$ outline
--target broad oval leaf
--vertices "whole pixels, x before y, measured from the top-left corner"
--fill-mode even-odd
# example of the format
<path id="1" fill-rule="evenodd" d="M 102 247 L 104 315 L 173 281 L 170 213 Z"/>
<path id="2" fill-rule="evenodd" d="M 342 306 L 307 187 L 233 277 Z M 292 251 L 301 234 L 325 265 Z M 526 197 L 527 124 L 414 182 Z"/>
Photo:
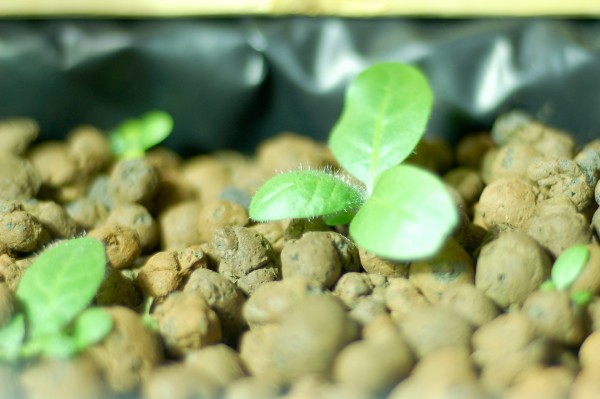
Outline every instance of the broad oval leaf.
<path id="1" fill-rule="evenodd" d="M 124 121 L 113 131 L 110 134 L 111 151 L 117 156 L 130 159 L 133 158 L 142 157 L 148 149 L 160 143 L 169 136 L 173 128 L 173 119 L 168 113 L 158 110 L 148 112 L 137 119 L 128 119 Z"/>
<path id="2" fill-rule="evenodd" d="M 35 338 L 59 333 L 66 326 L 92 301 L 104 277 L 106 264 L 104 247 L 99 240 L 89 237 L 82 237 L 62 242 L 40 254 L 26 271 L 23 276 L 16 291 L 16 296 L 24 308 L 29 338 Z"/>
<path id="3" fill-rule="evenodd" d="M 19 357 L 26 331 L 25 330 L 25 320 L 22 313 L 18 313 L 13 316 L 10 322 L 1 329 L 0 330 L 0 361 L 11 361 L 15 360 Z"/>
<path id="4" fill-rule="evenodd" d="M 338 213 L 359 207 L 362 202 L 362 194 L 358 189 L 332 174 L 323 171 L 309 170 L 284 173 L 273 177 L 264 184 L 256 193 L 251 202 L 249 209 L 249 216 L 256 221 L 263 221 L 278 220 L 290 218 L 307 218 Z"/>
<path id="5" fill-rule="evenodd" d="M 73 333 L 73 336 L 77 345 L 78 351 L 82 351 L 88 347 L 102 340 L 113 329 L 113 320 L 109 313 L 104 309 L 98 307 L 95 307 L 84 310 L 75 321 Z"/>
<path id="6" fill-rule="evenodd" d="M 551 279 L 555 286 L 559 290 L 566 290 L 575 282 L 584 269 L 589 259 L 590 255 L 589 250 L 585 244 L 578 244 L 570 247 L 562 252 L 556 260 L 551 271 Z"/>
<path id="7" fill-rule="evenodd" d="M 332 151 L 340 165 L 370 188 L 378 174 L 399 164 L 408 157 L 423 136 L 433 103 L 433 96 L 426 77 L 415 67 L 397 63 L 382 63 L 371 67 L 362 72 L 351 84 L 346 93 L 344 108 L 341 116 L 331 134 L 329 142 Z"/>
<path id="8" fill-rule="evenodd" d="M 444 184 L 438 177 L 427 171 L 411 165 L 400 165 L 382 173 L 376 181 L 372 195 L 358 212 L 350 225 L 350 234 L 359 245 L 381 257 L 403 261 L 422 259 L 433 255 L 439 250 L 458 223 L 459 219 L 457 208 Z"/>

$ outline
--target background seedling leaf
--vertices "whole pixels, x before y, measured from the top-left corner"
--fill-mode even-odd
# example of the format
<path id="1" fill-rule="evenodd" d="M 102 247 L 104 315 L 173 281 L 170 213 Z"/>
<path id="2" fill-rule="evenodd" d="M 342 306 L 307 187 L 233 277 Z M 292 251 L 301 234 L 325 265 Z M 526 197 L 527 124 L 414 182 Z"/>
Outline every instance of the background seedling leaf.
<path id="1" fill-rule="evenodd" d="M 298 171 L 286 173 L 275 176 L 266 182 L 256 193 L 251 202 L 249 209 L 250 217 L 257 221 L 279 220 L 289 218 L 306 218 L 338 213 L 358 207 L 362 202 L 362 196 L 358 189 L 327 172 L 311 170 L 309 171 Z"/>
<path id="2" fill-rule="evenodd" d="M 38 256 L 24 274 L 16 292 L 17 299 L 21 302 L 24 310 L 29 338 L 34 338 L 55 334 L 65 327 L 89 304 L 96 294 L 98 288 L 104 277 L 106 260 L 104 246 L 97 240 L 89 236 L 65 241 L 47 250 Z"/>
<path id="3" fill-rule="evenodd" d="M 131 158 L 142 157 L 148 149 L 162 142 L 171 132 L 173 128 L 173 119 L 169 114 L 163 111 L 156 110 L 148 112 L 138 119 L 130 119 L 126 120 L 110 133 L 110 137 L 111 151 L 117 156 L 127 158 Z"/>
<path id="4" fill-rule="evenodd" d="M 346 93 L 344 108 L 341 116 L 331 134 L 329 142 L 332 152 L 342 167 L 370 187 L 378 174 L 402 162 L 413 150 L 422 137 L 430 114 L 433 100 L 432 92 L 425 76 L 416 67 L 395 63 L 382 63 L 371 67 L 360 74 L 351 84 Z"/>
<path id="5" fill-rule="evenodd" d="M 458 223 L 459 219 L 456 207 L 443 182 L 436 175 L 411 165 L 400 165 L 382 173 L 376 181 L 372 195 L 358 212 L 350 224 L 350 233 L 357 243 L 376 255 L 397 260 L 413 260 L 431 256 L 443 245 L 447 237 Z"/>
<path id="6" fill-rule="evenodd" d="M 588 249 L 585 244 L 579 244 L 570 247 L 562 252 L 556 260 L 551 271 L 551 279 L 558 290 L 566 290 L 571 286 L 583 271 L 588 261 L 590 254 Z"/>
<path id="7" fill-rule="evenodd" d="M 79 351 L 83 350 L 89 346 L 101 341 L 111 330 L 113 326 L 113 322 L 111 317 L 108 312 L 101 308 L 96 307 L 85 310 L 75 321 L 73 334 Z"/>

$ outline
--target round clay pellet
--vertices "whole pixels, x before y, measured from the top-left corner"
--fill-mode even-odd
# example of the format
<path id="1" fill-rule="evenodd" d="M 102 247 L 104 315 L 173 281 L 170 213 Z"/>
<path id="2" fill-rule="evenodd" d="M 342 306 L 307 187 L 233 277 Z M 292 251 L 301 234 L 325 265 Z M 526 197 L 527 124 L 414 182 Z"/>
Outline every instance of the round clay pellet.
<path id="1" fill-rule="evenodd" d="M 137 232 L 143 252 L 149 252 L 155 247 L 158 240 L 158 229 L 157 224 L 148 210 L 143 206 L 139 204 L 126 204 L 113 208 L 104 224 L 116 224 L 125 226 L 131 228 Z"/>
<path id="2" fill-rule="evenodd" d="M 144 380 L 141 389 L 143 399 L 162 399 L 166 398 L 173 399 L 208 398 L 214 398 L 218 397 L 220 390 L 218 383 L 207 374 L 181 363 L 170 364 L 155 369 L 148 378 Z"/>
<path id="3" fill-rule="evenodd" d="M 246 226 L 249 220 L 247 210 L 239 204 L 231 201 L 219 199 L 203 202 L 199 212 L 197 222 L 198 235 L 202 241 L 209 242 L 213 240 L 214 233 L 221 228 L 229 226 Z"/>
<path id="4" fill-rule="evenodd" d="M 108 136 L 107 134 L 92 126 L 85 125 L 83 126 L 78 126 L 69 133 L 66 138 L 69 155 L 77 167 L 78 172 L 86 176 L 90 176 L 101 171 L 108 165 L 112 158 Z"/>
<path id="5" fill-rule="evenodd" d="M 390 277 L 408 277 L 410 263 L 394 261 L 382 258 L 372 253 L 367 251 L 363 248 L 359 246 L 359 253 L 361 265 L 365 271 L 371 274 L 378 274 Z"/>
<path id="6" fill-rule="evenodd" d="M 114 165 L 110 174 L 108 189 L 114 203 L 118 204 L 123 203 L 139 203 L 143 205 L 148 205 L 158 188 L 159 178 L 156 169 L 148 162 L 142 158 L 120 160 Z"/>
<path id="7" fill-rule="evenodd" d="M 456 162 L 460 165 L 474 169 L 479 169 L 485 153 L 496 146 L 488 132 L 482 132 L 484 133 L 468 134 L 459 139 L 455 149 L 455 156 Z"/>
<path id="8" fill-rule="evenodd" d="M 0 120 L 0 152 L 8 152 L 17 155 L 23 155 L 26 151 L 31 143 L 38 137 L 39 131 L 39 125 L 34 119 L 23 117 L 8 118 Z"/>
<path id="9" fill-rule="evenodd" d="M 579 361 L 582 368 L 593 368 L 600 371 L 600 331 L 595 331 L 586 337 L 581 346 L 579 350 Z"/>
<path id="10" fill-rule="evenodd" d="M 196 351 L 192 351 L 187 353 L 184 360 L 187 365 L 208 375 L 223 388 L 235 381 L 246 376 L 246 372 L 242 361 L 238 352 L 224 344 L 217 343 L 213 345 L 208 346 Z"/>
<path id="11" fill-rule="evenodd" d="M 200 212 L 200 204 L 196 201 L 185 201 L 169 207 L 161 212 L 158 217 L 158 225 L 160 229 L 160 245 L 163 250 L 178 249 L 198 244 L 202 241 L 198 232 L 197 220 Z"/>
<path id="12" fill-rule="evenodd" d="M 529 368 L 520 374 L 515 384 L 511 386 L 503 396 L 505 399 L 521 399 L 538 398 L 559 399 L 568 397 L 575 377 L 571 371 L 565 367 L 560 366 L 548 367 L 542 367 L 538 366 Z"/>
<path id="13" fill-rule="evenodd" d="M 477 288 L 481 290 L 499 306 L 505 308 L 512 304 L 521 305 L 530 293 L 539 287 L 549 276 L 552 263 L 547 253 L 532 239 L 527 235 L 518 231 L 502 232 L 495 240 L 482 247 L 477 263 L 475 280 Z"/>
<path id="14" fill-rule="evenodd" d="M 110 266 L 117 269 L 123 269 L 132 266 L 134 262 L 141 254 L 142 249 L 139 237 L 136 231 L 128 227 L 114 224 L 108 224 L 88 232 L 88 236 L 97 238 L 104 244 L 106 252 L 107 260 Z"/>
<path id="15" fill-rule="evenodd" d="M 31 162 L 39 174 L 44 185 L 51 188 L 56 188 L 70 184 L 77 178 L 77 168 L 75 163 L 69 154 L 68 148 L 64 142 L 56 141 L 47 141 L 33 147 L 28 153 L 28 157 Z"/>
<path id="16" fill-rule="evenodd" d="M 78 228 L 75 221 L 62 206 L 53 201 L 39 201 L 28 201 L 23 204 L 23 208 L 41 224 L 51 237 L 57 239 L 74 237 L 78 232 Z"/>
<path id="17" fill-rule="evenodd" d="M 499 314 L 499 310 L 492 300 L 488 297 L 480 290 L 471 284 L 462 284 L 449 287 L 442 293 L 440 303 L 448 306 L 475 327 L 479 327 L 492 320 Z"/>
<path id="18" fill-rule="evenodd" d="M 42 183 L 42 177 L 38 171 L 29 160 L 9 153 L 0 153 L 0 199 L 11 200 L 26 200 L 34 197 L 38 192 Z"/>
<path id="19" fill-rule="evenodd" d="M 505 146 L 501 147 L 498 151 L 491 166 L 491 182 L 503 178 L 526 178 L 528 166 L 532 160 L 541 154 L 533 147 L 527 144 L 515 143 L 510 143 Z"/>

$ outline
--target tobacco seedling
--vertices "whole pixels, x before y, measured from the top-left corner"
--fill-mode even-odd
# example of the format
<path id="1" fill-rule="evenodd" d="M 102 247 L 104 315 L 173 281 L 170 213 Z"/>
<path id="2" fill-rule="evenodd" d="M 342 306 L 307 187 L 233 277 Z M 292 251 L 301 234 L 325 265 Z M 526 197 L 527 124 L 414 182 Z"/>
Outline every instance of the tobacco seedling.
<path id="1" fill-rule="evenodd" d="M 103 339 L 112 330 L 112 319 L 106 311 L 97 307 L 89 307 L 105 275 L 106 262 L 104 245 L 94 238 L 83 237 L 66 241 L 48 249 L 39 255 L 25 272 L 16 290 L 16 299 L 20 309 L 0 332 L 0 360 L 11 361 L 21 358 L 27 358 L 40 356 L 61 357 L 72 356 Z"/>
<path id="2" fill-rule="evenodd" d="M 301 170 L 280 174 L 267 181 L 255 194 L 249 208 L 250 217 L 258 222 L 290 218 L 305 218 L 322 217 L 325 222 L 332 225 L 348 223 L 352 238 L 365 249 L 380 256 L 397 260 L 414 260 L 435 254 L 458 223 L 458 211 L 443 182 L 435 175 L 420 168 L 401 163 L 412 153 L 423 136 L 433 102 L 432 92 L 425 76 L 415 67 L 397 63 L 381 63 L 366 69 L 350 85 L 346 93 L 343 113 L 331 132 L 329 143 L 332 152 L 340 165 L 361 183 L 355 185 L 339 173 L 317 170 Z"/>
<path id="3" fill-rule="evenodd" d="M 140 158 L 145 155 L 146 150 L 160 143 L 169 136 L 173 128 L 173 119 L 167 112 L 155 110 L 147 113 L 136 119 L 129 119 L 124 121 L 115 129 L 109 133 L 109 137 L 111 150 L 116 157 L 127 159 Z"/>
<path id="4" fill-rule="evenodd" d="M 584 270 L 590 256 L 590 252 L 585 244 L 578 244 L 570 247 L 562 252 L 553 264 L 550 280 L 543 283 L 541 289 L 546 290 L 559 290 L 564 291 L 568 290 L 571 286 L 578 278 Z M 575 291 L 571 293 L 571 301 L 580 307 L 584 307 L 592 300 L 592 294 L 587 291 Z"/>

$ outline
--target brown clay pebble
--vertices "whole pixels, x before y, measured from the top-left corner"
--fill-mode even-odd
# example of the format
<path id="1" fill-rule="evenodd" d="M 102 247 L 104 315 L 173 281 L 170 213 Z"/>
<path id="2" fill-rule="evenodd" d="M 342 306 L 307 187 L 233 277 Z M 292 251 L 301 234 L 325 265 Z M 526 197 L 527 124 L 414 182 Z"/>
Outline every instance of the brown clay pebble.
<path id="1" fill-rule="evenodd" d="M 270 380 L 253 376 L 239 379 L 228 385 L 223 395 L 223 399 L 255 399 L 259 398 L 264 399 L 274 399 L 280 397 L 281 389 L 280 384 Z"/>
<path id="2" fill-rule="evenodd" d="M 162 361 L 163 353 L 158 337 L 145 325 L 140 316 L 130 309 L 123 307 L 117 306 L 106 308 L 113 320 L 113 329 L 100 343 L 88 348 L 86 352 L 92 357 L 95 363 L 99 365 L 105 381 L 111 389 L 117 392 L 130 392 L 138 387 L 141 382 L 148 377 L 152 370 Z"/>
<path id="3" fill-rule="evenodd" d="M 6 212 L 0 211 L 0 241 L 10 249 L 21 252 L 31 252 L 35 250 L 44 237 L 45 231 L 40 223 L 32 216 L 28 212 L 18 209 Z"/>
<path id="4" fill-rule="evenodd" d="M 15 308 L 16 302 L 15 297 L 13 292 L 6 283 L 0 283 L 0 328 L 4 327 L 9 323 L 12 318 Z"/>
<path id="5" fill-rule="evenodd" d="M 24 371 L 21 376 L 21 383 L 27 399 L 41 399 L 54 398 L 77 399 L 83 398 L 90 399 L 105 399 L 108 393 L 97 366 L 87 357 L 79 357 L 70 360 L 46 359 L 35 364 Z M 3 398 L 6 392 L 2 387 Z"/>
<path id="6" fill-rule="evenodd" d="M 223 388 L 235 381 L 246 376 L 246 372 L 240 357 L 239 353 L 234 350 L 230 347 L 224 344 L 215 344 L 196 351 L 192 351 L 186 354 L 185 360 L 185 364 L 208 375 Z"/>
<path id="7" fill-rule="evenodd" d="M 523 304 L 523 312 L 539 334 L 549 339 L 569 345 L 579 345 L 582 341 L 586 333 L 584 317 L 584 311 L 571 302 L 570 296 L 568 292 L 554 290 L 556 291 L 537 291 L 531 294 Z"/>
<path id="8" fill-rule="evenodd" d="M 0 257 L 0 280 L 2 283 L 7 285 L 10 290 L 14 292 L 16 289 L 21 276 L 22 270 L 16 262 L 14 258 L 7 254 L 2 254 Z"/>
<path id="9" fill-rule="evenodd" d="M 291 240 L 286 243 L 281 254 L 281 262 L 282 274 L 284 279 L 294 276 L 302 276 L 323 286 L 329 288 L 333 286 L 340 275 L 342 269 L 341 260 L 328 232 L 307 232 L 300 238 L 296 240 Z"/>
<path id="10" fill-rule="evenodd" d="M 70 217 L 75 221 L 79 228 L 86 230 L 90 230 L 104 223 L 109 214 L 109 210 L 106 205 L 98 201 L 85 197 L 81 197 L 67 204 L 65 208 Z"/>
<path id="11" fill-rule="evenodd" d="M 327 165 L 329 161 L 329 155 L 324 146 L 307 137 L 294 133 L 284 132 L 262 142 L 257 149 L 256 155 L 258 164 L 266 171 L 273 174 L 295 170 L 300 166 L 304 168 L 316 169 L 321 168 Z"/>
<path id="12" fill-rule="evenodd" d="M 588 368 L 593 369 L 600 371 L 600 331 L 595 331 L 586 337 L 581 346 L 579 350 L 579 358 L 580 366 L 584 369 Z"/>
<path id="13" fill-rule="evenodd" d="M 143 298 L 141 293 L 135 283 L 133 277 L 125 274 L 120 270 L 109 268 L 99 288 L 95 300 L 96 304 L 102 306 L 111 306 L 118 305 L 128 307 L 134 309 L 142 303 Z"/>
<path id="14" fill-rule="evenodd" d="M 408 275 L 410 264 L 405 262 L 399 262 L 386 259 L 377 256 L 367 251 L 363 248 L 359 247 L 360 262 L 363 268 L 367 273 L 383 275 L 389 277 L 408 277 Z"/>
<path id="15" fill-rule="evenodd" d="M 423 306 L 413 308 L 405 315 L 399 323 L 399 327 L 403 335 L 411 348 L 418 358 L 421 358 L 432 352 L 441 348 L 452 346 L 465 347 L 469 347 L 472 331 L 471 325 L 452 310 L 448 308 L 440 306 Z M 443 330 L 444 334 L 440 334 Z"/>
<path id="16" fill-rule="evenodd" d="M 116 269 L 124 269 L 132 266 L 135 260 L 140 256 L 142 248 L 136 231 L 128 227 L 112 224 L 108 224 L 89 232 L 87 236 L 97 238 L 104 244 L 108 263 L 112 267 Z"/>
<path id="17" fill-rule="evenodd" d="M 414 362 L 413 356 L 407 344 L 399 334 L 394 334 L 374 339 L 357 341 L 346 346 L 337 357 L 333 369 L 334 380 L 351 388 L 375 394 L 383 394 L 407 376 L 411 370 Z"/>
<path id="18" fill-rule="evenodd" d="M 259 223 L 249 227 L 253 230 L 264 236 L 270 243 L 275 253 L 280 254 L 283 248 L 284 244 L 284 227 L 282 221 L 273 221 L 271 222 Z"/>
<path id="19" fill-rule="evenodd" d="M 121 225 L 131 228 L 137 232 L 143 252 L 149 252 L 156 246 L 158 239 L 158 229 L 157 224 L 148 210 L 143 206 L 139 204 L 127 204 L 113 208 L 105 223 Z"/>
<path id="20" fill-rule="evenodd" d="M 82 173 L 85 177 L 90 176 L 101 171 L 108 165 L 112 158 L 112 155 L 107 134 L 92 126 L 85 125 L 77 127 L 70 132 L 66 138 L 69 155 L 77 167 L 78 173 Z"/>
<path id="21" fill-rule="evenodd" d="M 479 327 L 492 320 L 499 314 L 499 310 L 492 300 L 488 297 L 480 290 L 471 284 L 462 284 L 449 287 L 442 293 L 440 303 L 449 307 L 475 327 Z"/>
<path id="22" fill-rule="evenodd" d="M 574 206 L 569 202 L 561 201 L 559 196 L 539 204 L 531 220 L 527 233 L 556 257 L 567 248 L 576 244 L 586 244 L 590 242 L 592 237 L 592 227 L 583 214 L 577 212 Z"/>
<path id="23" fill-rule="evenodd" d="M 479 173 L 475 170 L 464 167 L 460 167 L 451 170 L 444 175 L 444 180 L 447 184 L 456 189 L 464 201 L 468 204 L 472 204 L 477 201 L 484 187 L 484 183 Z"/>
<path id="24" fill-rule="evenodd" d="M 156 368 L 144 382 L 141 389 L 143 399 L 180 399 L 203 398 L 217 398 L 220 392 L 219 385 L 209 376 L 194 368 L 181 363 L 177 363 Z"/>
<path id="25" fill-rule="evenodd" d="M 336 356 L 346 345 L 358 337 L 358 327 L 348 316 L 341 301 L 329 296 L 310 296 L 305 298 L 295 306 L 283 317 L 279 326 L 273 333 L 272 358 L 272 365 L 285 381 L 294 381 L 303 376 L 311 374 L 329 375 Z"/>
<path id="26" fill-rule="evenodd" d="M 278 280 L 280 273 L 280 269 L 275 254 L 268 240 L 256 231 L 245 227 L 235 226 L 228 226 L 215 231 L 213 242 L 214 252 L 218 258 L 217 271 L 232 280 L 245 294 L 249 295 L 265 282 Z"/>
<path id="27" fill-rule="evenodd" d="M 42 177 L 29 160 L 9 153 L 0 153 L 0 199 L 9 200 L 26 200 L 34 197 L 39 191 L 42 181 Z"/>
<path id="28" fill-rule="evenodd" d="M 214 157 L 203 155 L 189 159 L 182 167 L 181 173 L 184 179 L 195 191 L 198 198 L 204 203 L 208 203 L 219 198 L 224 188 L 231 184 L 231 170 L 227 165 Z"/>
<path id="29" fill-rule="evenodd" d="M 143 158 L 120 160 L 114 166 L 110 175 L 108 189 L 114 203 L 139 203 L 143 205 L 147 205 L 157 191 L 159 179 L 158 174 L 153 166 Z"/>
<path id="30" fill-rule="evenodd" d="M 596 399 L 600 390 L 600 370 L 596 369 L 583 369 L 576 377 L 573 383 L 569 398 L 572 399 Z"/>
<path id="31" fill-rule="evenodd" d="M 227 226 L 246 226 L 249 220 L 247 210 L 239 204 L 231 201 L 219 199 L 204 202 L 198 215 L 198 222 L 197 227 L 199 236 L 202 241 L 207 242 L 212 241 L 215 232 L 220 229 Z"/>
<path id="32" fill-rule="evenodd" d="M 160 213 L 158 217 L 158 223 L 160 230 L 160 245 L 162 250 L 178 249 L 201 243 L 201 239 L 198 230 L 197 221 L 200 210 L 200 204 L 196 201 L 186 201 L 169 207 Z"/>
<path id="33" fill-rule="evenodd" d="M 402 278 L 395 278 L 390 280 L 388 287 L 385 288 L 384 294 L 385 302 L 391 313 L 392 318 L 397 321 L 401 321 L 404 316 L 409 313 L 411 309 L 431 304 L 414 285 L 409 280 Z"/>
<path id="34" fill-rule="evenodd" d="M 77 178 L 77 170 L 75 162 L 70 158 L 66 143 L 57 141 L 47 141 L 32 147 L 27 156 L 40 175 L 42 183 L 46 186 L 52 188 L 56 188 L 70 184 Z"/>
<path id="35" fill-rule="evenodd" d="M 459 165 L 474 169 L 480 169 L 484 154 L 496 146 L 488 132 L 482 132 L 484 133 L 469 134 L 462 137 L 456 145 L 455 156 L 456 161 Z"/>
<path id="36" fill-rule="evenodd" d="M 177 289 L 182 283 L 192 272 L 194 268 L 207 268 L 207 261 L 202 249 L 196 248 L 192 249 L 179 251 L 168 251 L 158 252 L 148 258 L 137 274 L 136 281 L 145 294 L 154 297 L 163 297 Z M 182 254 L 186 257 L 192 257 L 191 262 L 182 262 Z"/>
<path id="37" fill-rule="evenodd" d="M 157 306 L 153 313 L 153 317 L 157 322 L 159 330 L 168 352 L 177 357 L 182 356 L 192 351 L 197 350 L 220 341 L 221 337 L 221 326 L 217 315 L 208 305 L 201 294 L 192 292 L 172 292 L 165 300 Z"/>
<path id="38" fill-rule="evenodd" d="M 462 347 L 447 347 L 432 352 L 424 357 L 416 366 L 411 376 L 396 386 L 387 398 L 392 399 L 435 398 L 455 399 L 482 399 L 487 397 L 483 389 L 477 384 L 475 370 L 469 358 L 469 353 L 467 349 Z"/>
<path id="39" fill-rule="evenodd" d="M 475 274 L 473 261 L 464 249 L 451 237 L 439 252 L 432 259 L 414 262 L 410 265 L 409 278 L 410 282 L 432 303 L 439 303 L 440 298 L 444 290 L 455 285 L 467 283 L 473 283 Z"/>
<path id="40" fill-rule="evenodd" d="M 342 300 L 349 308 L 353 308 L 358 303 L 360 298 L 371 294 L 374 288 L 374 284 L 366 273 L 355 273 L 351 272 L 343 275 L 337 282 L 333 290 L 333 294 Z"/>
<path id="41" fill-rule="evenodd" d="M 521 372 L 530 366 L 543 363 L 547 356 L 547 346 L 542 339 L 539 339 L 533 326 L 523 312 L 511 312 L 499 316 L 474 332 L 472 339 L 473 352 L 472 356 L 475 362 L 482 370 L 480 379 L 483 385 L 491 391 L 497 393 L 504 391 L 515 379 Z"/>
<path id="42" fill-rule="evenodd" d="M 38 137 L 39 131 L 39 126 L 37 122 L 30 118 L 21 117 L 17 118 L 13 118 L 0 119 L 0 152 L 8 152 L 17 155 L 23 155 L 26 151 L 31 143 Z"/>
<path id="43" fill-rule="evenodd" d="M 208 304 L 217 314 L 219 318 L 225 343 L 233 343 L 237 342 L 238 337 L 242 330 L 246 327 L 246 323 L 242 315 L 242 308 L 245 302 L 245 298 L 243 292 L 233 283 L 228 279 L 220 274 L 208 269 L 200 268 L 192 272 L 184 286 L 184 292 L 196 292 L 201 293 Z"/>
<path id="44" fill-rule="evenodd" d="M 76 222 L 70 216 L 63 207 L 53 201 L 40 201 L 35 200 L 31 201 L 23 202 L 23 208 L 41 224 L 51 237 L 56 239 L 65 238 L 73 238 L 78 232 L 78 228 Z"/>
<path id="45" fill-rule="evenodd" d="M 568 398 L 574 380 L 574 376 L 572 372 L 565 367 L 560 366 L 550 367 L 541 367 L 539 366 L 530 368 L 521 374 L 514 385 L 509 388 L 503 397 L 507 399 L 529 399 L 533 398 L 556 399 Z"/>
<path id="46" fill-rule="evenodd" d="M 479 225 L 489 230 L 493 228 L 504 229 L 519 229 L 526 232 L 536 209 L 537 187 L 525 180 L 520 178 L 511 177 L 496 180 L 484 188 L 478 203 L 475 207 L 474 223 Z"/>
<path id="47" fill-rule="evenodd" d="M 318 295 L 322 293 L 322 289 L 318 285 L 303 277 L 293 277 L 288 279 L 277 281 L 267 282 L 258 287 L 245 303 L 243 309 L 243 314 L 248 323 L 251 328 L 262 326 L 273 323 L 278 323 L 281 319 L 293 306 L 304 298 L 309 295 Z"/>
<path id="48" fill-rule="evenodd" d="M 546 280 L 550 273 L 552 262 L 550 258 L 542 248 L 532 239 L 524 233 L 517 231 L 508 231 L 502 233 L 494 240 L 483 247 L 477 262 L 476 275 L 476 286 L 501 307 L 505 308 L 513 304 L 520 305 L 524 302 L 528 295 L 540 286 L 542 282 Z"/>
<path id="49" fill-rule="evenodd" d="M 510 143 L 498 149 L 491 166 L 491 175 L 488 184 L 496 180 L 503 178 L 526 178 L 529 164 L 532 160 L 541 154 L 533 147 L 527 144 L 515 143 Z"/>
<path id="50" fill-rule="evenodd" d="M 279 324 L 274 323 L 250 329 L 244 332 L 239 341 L 239 350 L 241 358 L 246 368 L 252 376 L 275 381 L 279 384 L 283 384 L 284 382 L 279 371 L 274 364 L 273 348 L 275 344 L 275 333 L 279 328 Z"/>

